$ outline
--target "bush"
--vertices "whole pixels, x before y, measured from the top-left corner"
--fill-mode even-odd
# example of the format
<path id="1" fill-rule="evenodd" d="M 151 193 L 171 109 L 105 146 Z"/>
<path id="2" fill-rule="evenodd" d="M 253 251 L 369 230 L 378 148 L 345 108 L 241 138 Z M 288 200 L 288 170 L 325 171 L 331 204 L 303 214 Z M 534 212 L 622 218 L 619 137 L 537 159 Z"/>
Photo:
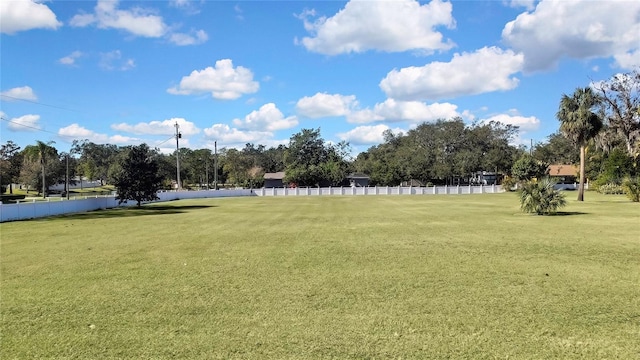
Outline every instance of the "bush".
<path id="1" fill-rule="evenodd" d="M 613 194 L 624 194 L 625 192 L 622 186 L 614 183 L 611 183 L 607 184 L 601 185 L 597 187 L 597 191 L 602 194 L 610 195 Z"/>
<path id="2" fill-rule="evenodd" d="M 514 189 L 516 186 L 518 182 L 517 181 L 514 177 L 505 177 L 502 181 L 501 186 L 502 184 L 502 189 L 506 191 L 514 191 Z"/>
<path id="3" fill-rule="evenodd" d="M 623 187 L 624 192 L 631 201 L 636 202 L 640 202 L 640 177 L 636 178 L 626 178 L 623 182 L 622 189 Z"/>
<path id="4" fill-rule="evenodd" d="M 531 181 L 523 183 L 518 192 L 521 205 L 521 210 L 528 213 L 534 213 L 540 215 L 547 215 L 555 212 L 560 208 L 565 206 L 566 202 L 564 194 L 554 188 L 555 182 L 551 180 L 547 177 L 540 181 Z"/>

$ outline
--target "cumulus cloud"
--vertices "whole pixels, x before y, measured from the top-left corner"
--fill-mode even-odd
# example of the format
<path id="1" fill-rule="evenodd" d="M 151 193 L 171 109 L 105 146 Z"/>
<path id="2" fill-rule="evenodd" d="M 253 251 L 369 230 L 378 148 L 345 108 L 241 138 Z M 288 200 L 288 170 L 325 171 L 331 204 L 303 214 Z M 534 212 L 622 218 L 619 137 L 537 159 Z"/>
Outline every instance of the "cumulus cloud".
<path id="1" fill-rule="evenodd" d="M 169 41 L 174 44 L 180 46 L 184 46 L 201 44 L 207 41 L 208 37 L 207 33 L 203 30 L 193 30 L 189 33 L 174 33 L 169 36 Z"/>
<path id="2" fill-rule="evenodd" d="M 316 118 L 340 116 L 344 116 L 350 113 L 352 109 L 357 106 L 356 96 L 352 95 L 345 95 L 321 93 L 317 93 L 310 97 L 304 97 L 299 100 L 296 105 L 296 109 L 299 115 L 311 118 Z"/>
<path id="3" fill-rule="evenodd" d="M 539 119 L 534 116 L 525 117 L 520 115 L 506 114 L 498 114 L 482 120 L 482 122 L 489 122 L 493 121 L 508 125 L 518 126 L 522 133 L 523 132 L 534 131 L 538 129 L 541 123 Z"/>
<path id="4" fill-rule="evenodd" d="M 634 69 L 636 67 L 640 66 L 640 49 L 636 49 L 635 51 L 618 54 L 614 56 L 616 63 L 618 67 L 623 69 L 630 70 Z"/>
<path id="5" fill-rule="evenodd" d="M 8 129 L 12 131 L 37 131 L 42 128 L 39 123 L 40 115 L 28 114 L 16 118 L 10 119 L 8 125 Z"/>
<path id="6" fill-rule="evenodd" d="M 125 31 L 135 36 L 154 38 L 166 37 L 169 42 L 181 46 L 202 44 L 207 41 L 208 37 L 204 30 L 193 30 L 188 33 L 174 32 L 180 26 L 170 26 L 165 23 L 163 17 L 157 14 L 155 10 L 137 6 L 129 9 L 119 9 L 119 0 L 98 0 L 97 4 L 94 9 L 94 13 L 81 13 L 76 15 L 70 20 L 69 25 L 76 27 L 83 27 L 94 25 L 102 29 L 113 29 Z M 190 1 L 173 1 L 171 5 L 188 11 L 192 13 L 198 12 Z"/>
<path id="7" fill-rule="evenodd" d="M 86 128 L 76 123 L 75 123 L 65 127 L 58 129 L 58 135 L 65 138 L 82 139 L 87 139 L 92 142 L 100 144 L 110 143 L 111 144 L 137 144 L 142 142 L 141 139 L 117 135 L 110 136 L 106 134 L 101 134 Z"/>
<path id="8" fill-rule="evenodd" d="M 155 14 L 152 10 L 136 7 L 129 10 L 122 10 L 118 8 L 119 0 L 98 0 L 94 14 L 79 14 L 74 16 L 70 22 L 70 26 L 83 27 L 94 24 L 99 28 L 106 29 L 114 29 L 123 30 L 137 36 L 155 38 L 163 36 L 168 30 L 167 26 L 164 22 L 161 16 Z"/>
<path id="9" fill-rule="evenodd" d="M 439 26 L 454 27 L 455 23 L 452 14 L 452 3 L 439 0 L 433 0 L 427 4 L 422 5 L 416 0 L 374 1 L 351 0 L 347 3 L 344 8 L 332 17 L 320 17 L 314 20 L 309 19 L 317 16 L 314 10 L 308 10 L 297 16 L 304 21 L 304 28 L 313 35 L 296 41 L 310 51 L 328 55 L 334 55 L 344 53 L 358 53 L 370 50 L 376 50 L 390 52 L 400 52 L 410 50 L 414 50 L 429 54 L 436 50 L 447 50 L 454 46 L 450 41 L 445 41 L 442 34 L 434 29 Z"/>
<path id="10" fill-rule="evenodd" d="M 337 134 L 337 137 L 354 145 L 367 145 L 378 144 L 384 142 L 384 138 L 383 133 L 388 130 L 391 130 L 395 133 L 404 132 L 404 130 L 397 128 L 391 129 L 389 126 L 382 124 L 371 126 L 360 126 L 346 132 Z"/>
<path id="11" fill-rule="evenodd" d="M 392 99 L 387 99 L 382 103 L 378 103 L 371 109 L 366 109 L 355 111 L 347 115 L 347 121 L 351 123 L 393 122 L 397 122 L 404 121 L 417 123 L 422 122 L 434 121 L 438 119 L 448 119 L 456 117 L 461 115 L 457 111 L 457 106 L 449 103 L 438 103 L 428 104 L 417 101 L 399 101 Z"/>
<path id="12" fill-rule="evenodd" d="M 168 89 L 167 92 L 176 95 L 187 95 L 207 93 L 211 93 L 212 97 L 218 99 L 231 100 L 236 99 L 245 94 L 249 94 L 257 92 L 259 88 L 259 83 L 253 80 L 253 73 L 248 69 L 241 66 L 233 67 L 232 59 L 224 59 L 216 61 L 215 67 L 208 67 L 200 71 L 195 70 L 189 75 L 182 78 L 179 85 Z"/>
<path id="13" fill-rule="evenodd" d="M 403 100 L 433 100 L 498 91 L 510 90 L 518 86 L 519 80 L 511 75 L 521 71 L 525 57 L 510 50 L 505 50 L 495 47 L 485 47 L 472 53 L 455 53 L 451 62 L 433 62 L 421 67 L 410 67 L 392 70 L 379 84 L 388 97 Z"/>
<path id="14" fill-rule="evenodd" d="M 161 121 L 153 121 L 146 123 L 141 122 L 134 125 L 124 123 L 114 124 L 110 126 L 114 130 L 141 135 L 170 135 L 175 134 L 175 124 L 179 124 L 179 131 L 184 135 L 191 135 L 198 134 L 201 130 L 192 122 L 188 121 L 183 118 L 173 118 Z"/>
<path id="15" fill-rule="evenodd" d="M 18 87 L 7 90 L 0 93 L 2 100 L 10 101 L 19 100 L 36 101 L 37 97 L 32 88 L 28 86 L 24 86 L 22 87 Z"/>
<path id="16" fill-rule="evenodd" d="M 274 103 L 267 103 L 258 110 L 253 111 L 242 120 L 240 119 L 234 119 L 233 124 L 240 129 L 244 130 L 273 131 L 287 129 L 291 128 L 297 125 L 298 121 L 296 116 L 284 117 L 283 113 L 278 109 Z"/>
<path id="17" fill-rule="evenodd" d="M 39 1 L 29 0 L 24 0 L 16 1 L 6 0 L 0 2 L 0 33 L 13 34 L 20 31 L 25 31 L 33 29 L 56 29 L 63 24 L 57 20 L 55 13 L 47 6 Z"/>
<path id="18" fill-rule="evenodd" d="M 532 71 L 552 69 L 563 58 L 583 59 L 600 57 L 605 58 L 613 56 L 625 58 L 625 54 L 633 53 L 640 48 L 639 36 L 640 32 L 640 1 L 603 1 L 577 0 L 575 1 L 541 1 L 533 12 L 522 13 L 514 20 L 506 24 L 502 33 L 503 40 L 515 50 L 525 54 L 525 70 Z"/>
<path id="19" fill-rule="evenodd" d="M 212 127 L 204 129 L 205 136 L 210 139 L 218 141 L 219 144 L 235 144 L 258 143 L 264 144 L 273 137 L 273 133 L 266 131 L 243 131 L 236 128 L 232 128 L 225 124 L 214 124 Z"/>
<path id="20" fill-rule="evenodd" d="M 84 55 L 81 51 L 73 51 L 72 53 L 66 56 L 59 59 L 58 62 L 61 64 L 70 66 L 74 66 L 76 62 L 76 60 Z"/>

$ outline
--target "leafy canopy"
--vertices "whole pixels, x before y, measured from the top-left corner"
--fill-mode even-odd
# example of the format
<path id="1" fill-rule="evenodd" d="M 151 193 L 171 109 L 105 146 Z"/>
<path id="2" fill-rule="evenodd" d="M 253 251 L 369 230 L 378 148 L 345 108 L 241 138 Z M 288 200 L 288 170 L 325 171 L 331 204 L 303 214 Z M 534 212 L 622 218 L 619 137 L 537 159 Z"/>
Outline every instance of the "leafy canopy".
<path id="1" fill-rule="evenodd" d="M 150 150 L 146 144 L 140 144 L 142 145 L 130 147 L 126 154 L 119 162 L 120 167 L 114 175 L 114 182 L 117 192 L 117 197 L 119 204 L 125 203 L 129 200 L 134 200 L 139 207 L 143 201 L 150 201 L 158 199 L 157 192 L 161 185 L 162 179 L 159 175 L 158 170 L 158 163 L 155 157 L 157 155 L 155 151 Z"/>

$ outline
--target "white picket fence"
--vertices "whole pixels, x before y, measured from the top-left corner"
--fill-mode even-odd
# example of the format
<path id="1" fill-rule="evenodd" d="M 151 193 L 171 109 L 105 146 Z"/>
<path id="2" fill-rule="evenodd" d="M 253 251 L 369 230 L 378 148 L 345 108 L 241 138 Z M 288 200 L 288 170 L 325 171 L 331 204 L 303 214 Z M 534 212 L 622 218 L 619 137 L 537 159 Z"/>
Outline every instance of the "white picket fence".
<path id="1" fill-rule="evenodd" d="M 344 196 L 363 195 L 429 195 L 497 193 L 502 191 L 500 186 L 492 185 L 490 186 L 449 186 L 427 187 L 350 187 L 306 188 L 272 188 L 223 190 L 175 191 L 159 192 L 157 202 L 185 199 L 254 196 L 333 196 L 340 195 Z M 0 222 L 14 221 L 90 211 L 126 206 L 134 206 L 135 202 L 129 201 L 128 203 L 119 205 L 113 194 L 103 196 L 77 197 L 67 200 L 63 198 L 50 198 L 46 201 L 24 200 L 14 204 L 0 204 Z"/>
<path id="2" fill-rule="evenodd" d="M 68 200 L 64 198 L 48 198 L 47 201 L 23 200 L 15 204 L 0 204 L 0 222 L 12 221 L 46 217 L 51 216 L 98 210 L 118 207 L 133 206 L 137 204 L 132 201 L 119 205 L 113 194 L 101 196 L 81 197 L 75 197 Z M 255 196 L 255 193 L 249 189 L 239 189 L 237 190 L 213 190 L 191 191 L 177 191 L 159 192 L 157 202 L 168 201 L 182 199 L 209 198 L 251 196 Z"/>
<path id="3" fill-rule="evenodd" d="M 483 185 L 481 186 L 446 186 L 424 187 L 336 187 L 313 188 L 311 187 L 297 188 L 268 188 L 256 189 L 255 191 L 258 196 L 311 196 L 334 195 L 432 195 L 455 194 L 472 194 L 495 193 L 502 192 L 501 185 Z"/>

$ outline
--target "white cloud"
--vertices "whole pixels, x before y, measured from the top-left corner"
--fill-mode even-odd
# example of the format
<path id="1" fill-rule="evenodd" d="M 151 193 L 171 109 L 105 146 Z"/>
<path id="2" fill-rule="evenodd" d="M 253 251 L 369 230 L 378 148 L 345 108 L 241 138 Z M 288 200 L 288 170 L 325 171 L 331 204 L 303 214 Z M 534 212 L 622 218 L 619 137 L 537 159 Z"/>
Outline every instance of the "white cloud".
<path id="1" fill-rule="evenodd" d="M 541 123 L 539 119 L 534 116 L 525 117 L 518 115 L 513 115 L 514 112 L 507 114 L 502 114 L 494 115 L 488 118 L 482 120 L 482 122 L 488 122 L 493 121 L 501 123 L 507 125 L 511 125 L 518 126 L 522 132 L 534 131 L 538 129 Z"/>
<path id="2" fill-rule="evenodd" d="M 308 19 L 316 15 L 315 11 L 306 11 L 297 16 L 304 20 L 304 28 L 313 35 L 295 41 L 300 43 L 310 51 L 330 55 L 353 52 L 358 53 L 370 50 L 377 50 L 389 52 L 398 52 L 410 50 L 415 50 L 428 54 L 436 50 L 447 50 L 454 46 L 450 41 L 444 41 L 441 33 L 434 30 L 437 26 L 446 26 L 450 28 L 455 27 L 455 22 L 452 16 L 452 3 L 439 0 L 433 0 L 427 4 L 422 5 L 416 0 L 374 1 L 353 0 L 348 2 L 342 10 L 330 18 L 321 17 L 312 22 Z"/>
<path id="3" fill-rule="evenodd" d="M 517 54 L 510 50 L 505 51 L 495 47 L 485 47 L 472 53 L 455 54 L 450 62 L 433 62 L 422 67 L 410 67 L 392 70 L 380 83 L 381 89 L 391 98 L 406 100 L 433 100 L 498 91 L 510 90 L 518 86 L 518 79 L 511 76 L 522 69 L 524 58 L 522 54 Z"/>
<path id="4" fill-rule="evenodd" d="M 259 83 L 253 80 L 253 73 L 249 69 L 239 66 L 234 68 L 231 59 L 224 59 L 216 61 L 215 67 L 208 67 L 199 71 L 195 70 L 189 75 L 182 78 L 178 87 L 168 88 L 167 92 L 176 95 L 186 95 L 207 93 L 210 92 L 213 98 L 229 100 L 237 99 L 243 95 L 257 92 L 259 88 Z"/>
<path id="5" fill-rule="evenodd" d="M 526 8 L 528 10 L 532 10 L 536 7 L 535 6 L 537 0 L 508 0 L 504 2 L 509 6 L 513 8 L 517 8 L 522 7 Z"/>
<path id="6" fill-rule="evenodd" d="M 219 147 L 223 144 L 235 144 L 258 143 L 265 144 L 267 140 L 273 138 L 273 133 L 265 131 L 242 131 L 235 128 L 232 128 L 225 124 L 215 124 L 211 127 L 203 130 L 207 138 L 218 141 Z"/>
<path id="7" fill-rule="evenodd" d="M 440 103 L 426 104 L 422 102 L 414 101 L 397 101 L 393 99 L 388 99 L 381 103 L 376 104 L 373 109 L 366 109 L 353 112 L 347 116 L 347 121 L 351 123 L 363 123 L 380 122 L 384 121 L 389 122 L 397 122 L 404 121 L 417 123 L 422 122 L 434 121 L 438 119 L 448 119 L 456 117 L 461 115 L 457 111 L 457 106 L 449 103 Z"/>
<path id="8" fill-rule="evenodd" d="M 110 52 L 100 54 L 101 59 L 99 65 L 102 69 L 107 70 L 114 70 L 125 71 L 133 69 L 136 65 L 135 64 L 135 60 L 130 58 L 128 59 L 122 59 L 122 54 L 120 50 L 115 50 Z"/>
<path id="9" fill-rule="evenodd" d="M 193 30 L 189 33 L 174 33 L 169 36 L 169 41 L 174 44 L 180 46 L 196 45 L 201 44 L 207 41 L 208 37 L 207 33 L 203 30 Z"/>
<path id="10" fill-rule="evenodd" d="M 24 86 L 22 87 L 18 87 L 7 90 L 0 93 L 3 100 L 10 101 L 19 100 L 36 101 L 37 97 L 32 88 L 28 86 Z"/>
<path id="11" fill-rule="evenodd" d="M 168 27 L 164 22 L 161 16 L 155 15 L 153 11 L 137 7 L 127 10 L 118 9 L 119 0 L 98 0 L 94 14 L 79 14 L 73 17 L 70 22 L 70 26 L 84 27 L 95 23 L 99 28 L 124 30 L 134 35 L 138 36 L 154 38 L 161 37 L 168 31 Z"/>
<path id="12" fill-rule="evenodd" d="M 58 60 L 60 64 L 72 66 L 75 65 L 76 60 L 84 55 L 81 51 L 73 51 L 72 53 Z"/>
<path id="13" fill-rule="evenodd" d="M 58 135 L 62 137 L 74 139 L 87 139 L 92 142 L 100 144 L 110 143 L 111 144 L 123 144 L 125 145 L 142 143 L 141 139 L 117 135 L 110 136 L 106 134 L 100 134 L 75 123 L 65 127 L 58 129 Z"/>
<path id="14" fill-rule="evenodd" d="M 356 145 L 366 145 L 379 144 L 384 142 L 384 138 L 383 133 L 388 130 L 391 130 L 395 133 L 403 132 L 405 131 L 399 128 L 391 129 L 389 126 L 382 124 L 371 126 L 360 126 L 344 133 L 338 133 L 337 137 L 350 143 Z"/>
<path id="15" fill-rule="evenodd" d="M 8 124 L 8 129 L 12 131 L 37 131 L 42 128 L 39 123 L 40 115 L 28 114 L 23 116 L 11 119 Z"/>
<path id="16" fill-rule="evenodd" d="M 356 96 L 352 95 L 345 95 L 321 93 L 317 93 L 310 97 L 304 97 L 299 100 L 296 105 L 296 110 L 300 115 L 311 118 L 316 118 L 340 116 L 344 116 L 350 113 L 352 109 L 357 106 Z"/>
<path id="17" fill-rule="evenodd" d="M 640 35 L 640 1 L 605 1 L 578 0 L 574 1 L 541 1 L 533 12 L 522 13 L 514 20 L 506 24 L 502 33 L 503 40 L 518 52 L 524 53 L 526 71 L 546 70 L 555 67 L 560 59 L 565 57 L 580 59 L 615 56 L 624 58 L 625 54 L 631 53 L 640 49 L 639 33 Z"/>
<path id="18" fill-rule="evenodd" d="M 618 54 L 614 55 L 616 62 L 617 66 L 623 69 L 630 70 L 634 69 L 636 67 L 640 66 L 640 49 L 636 49 L 635 51 Z"/>
<path id="19" fill-rule="evenodd" d="M 20 31 L 42 28 L 55 30 L 63 24 L 57 20 L 55 13 L 47 6 L 38 1 L 28 0 L 5 0 L 0 2 L 0 33 L 13 34 Z"/>
<path id="20" fill-rule="evenodd" d="M 278 109 L 274 103 L 267 103 L 258 110 L 253 111 L 244 118 L 244 120 L 238 119 L 233 119 L 233 124 L 237 127 L 243 130 L 274 131 L 292 128 L 297 125 L 298 121 L 296 116 L 284 117 L 283 113 Z"/>
<path id="21" fill-rule="evenodd" d="M 138 135 L 170 135 L 175 134 L 175 124 L 178 123 L 180 133 L 187 136 L 198 134 L 201 130 L 192 122 L 188 121 L 183 118 L 173 118 L 161 121 L 153 121 L 146 123 L 141 122 L 134 125 L 123 123 L 110 125 L 113 130 L 131 133 Z"/>

